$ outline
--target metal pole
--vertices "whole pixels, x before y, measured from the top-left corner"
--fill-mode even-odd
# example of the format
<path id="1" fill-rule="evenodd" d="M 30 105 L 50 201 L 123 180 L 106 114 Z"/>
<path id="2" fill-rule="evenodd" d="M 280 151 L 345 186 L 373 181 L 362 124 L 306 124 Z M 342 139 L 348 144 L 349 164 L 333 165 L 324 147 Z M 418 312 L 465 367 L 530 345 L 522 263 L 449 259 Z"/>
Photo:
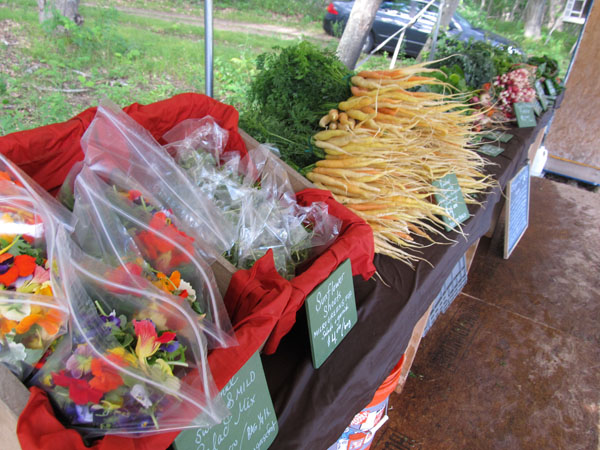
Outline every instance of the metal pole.
<path id="1" fill-rule="evenodd" d="M 439 29 L 445 5 L 445 0 L 442 0 L 439 5 L 438 14 L 435 27 L 432 38 L 431 48 L 428 59 L 429 61 L 433 61 L 435 57 L 436 47 Z"/>
<path id="2" fill-rule="evenodd" d="M 213 9 L 213 0 L 205 0 L 204 24 L 205 28 L 205 94 L 210 97 L 213 97 L 213 17 L 212 13 Z"/>

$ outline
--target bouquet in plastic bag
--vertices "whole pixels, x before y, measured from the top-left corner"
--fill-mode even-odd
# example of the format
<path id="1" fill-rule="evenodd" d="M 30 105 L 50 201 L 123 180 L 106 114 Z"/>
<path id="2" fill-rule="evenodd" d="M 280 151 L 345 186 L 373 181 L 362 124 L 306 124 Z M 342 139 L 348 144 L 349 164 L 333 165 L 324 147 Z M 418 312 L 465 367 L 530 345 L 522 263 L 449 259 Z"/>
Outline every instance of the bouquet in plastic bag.
<path id="1" fill-rule="evenodd" d="M 115 170 L 121 171 L 125 178 L 136 182 L 170 210 L 179 218 L 180 226 L 199 243 L 203 243 L 204 258 L 210 262 L 232 245 L 234 237 L 233 227 L 213 204 L 189 179 L 186 175 L 165 152 L 148 131 L 110 101 L 104 100 L 99 106 L 95 117 L 82 138 L 81 145 L 85 155 L 84 164 L 101 176 L 111 178 Z"/>
<path id="2" fill-rule="evenodd" d="M 142 276 L 166 293 L 176 296 L 187 303 L 194 312 L 208 340 L 209 348 L 226 347 L 235 344 L 231 324 L 218 289 L 210 266 L 204 258 L 206 248 L 191 235 L 185 232 L 178 217 L 143 187 L 117 169 L 112 170 L 109 178 L 102 177 L 85 165 L 74 180 L 74 203 L 73 216 L 78 219 L 73 237 L 86 253 L 115 268 L 114 277 Z"/>
<path id="3" fill-rule="evenodd" d="M 227 131 L 223 129 L 209 116 L 202 119 L 191 119 L 184 121 L 164 135 L 163 139 L 168 142 L 167 151 L 186 172 L 205 195 L 210 198 L 233 225 L 236 231 L 235 244 L 225 252 L 225 257 L 237 267 L 247 269 L 270 249 L 273 250 L 276 268 L 281 275 L 287 278 L 293 278 L 299 265 L 315 257 L 334 241 L 339 233 L 341 221 L 328 214 L 326 204 L 316 203 L 304 208 L 296 203 L 295 196 L 285 170 L 272 154 L 273 150 L 263 145 L 251 150 L 245 159 L 236 153 L 223 153 L 227 140 Z"/>
<path id="4" fill-rule="evenodd" d="M 144 433 L 161 432 L 189 427 L 207 426 L 219 423 L 228 412 L 218 398 L 206 358 L 206 344 L 201 324 L 185 299 L 166 293 L 144 278 L 110 266 L 84 253 L 66 233 L 59 235 L 58 282 L 69 302 L 71 309 L 72 332 L 69 339 L 63 339 L 34 378 L 34 383 L 46 391 L 52 400 L 59 418 L 90 437 L 105 434 L 121 434 L 138 436 Z"/>
<path id="5" fill-rule="evenodd" d="M 68 314 L 66 305 L 54 297 L 50 275 L 55 233 L 59 226 L 71 224 L 69 214 L 45 192 L 4 157 L 0 156 L 0 361 L 6 365 L 21 379 L 26 378 L 56 338 L 65 333 Z"/>

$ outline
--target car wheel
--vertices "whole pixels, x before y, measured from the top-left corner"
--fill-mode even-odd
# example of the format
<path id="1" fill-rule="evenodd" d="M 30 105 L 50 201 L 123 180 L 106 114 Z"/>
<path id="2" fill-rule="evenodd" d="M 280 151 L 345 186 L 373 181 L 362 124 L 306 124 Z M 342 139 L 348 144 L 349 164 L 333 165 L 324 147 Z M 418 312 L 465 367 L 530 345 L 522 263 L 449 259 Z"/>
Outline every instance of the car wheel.
<path id="1" fill-rule="evenodd" d="M 361 49 L 361 52 L 365 53 L 369 53 L 373 47 L 374 45 L 374 37 L 373 32 L 369 32 L 365 38 L 363 45 Z"/>

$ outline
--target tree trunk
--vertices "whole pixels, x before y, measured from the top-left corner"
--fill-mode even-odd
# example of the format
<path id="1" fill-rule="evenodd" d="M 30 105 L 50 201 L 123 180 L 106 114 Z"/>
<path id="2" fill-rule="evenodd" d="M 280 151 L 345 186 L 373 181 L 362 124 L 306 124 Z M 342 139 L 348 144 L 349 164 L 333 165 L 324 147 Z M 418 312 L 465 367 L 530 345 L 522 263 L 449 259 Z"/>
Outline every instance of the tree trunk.
<path id="1" fill-rule="evenodd" d="M 446 0 L 444 6 L 442 13 L 439 30 L 440 32 L 445 31 L 449 24 L 461 0 Z M 429 52 L 432 47 L 432 35 L 429 35 L 417 58 L 417 62 L 421 62 L 425 53 Z"/>
<path id="2" fill-rule="evenodd" d="M 562 22 L 563 17 L 563 13 L 566 5 L 566 0 L 549 0 L 548 14 L 548 18 L 547 27 L 552 29 L 556 29 L 559 25 L 557 22 Z"/>
<path id="3" fill-rule="evenodd" d="M 540 39 L 541 35 L 541 29 L 544 16 L 545 6 L 546 0 L 528 0 L 525 10 L 525 15 L 524 20 L 525 24 L 524 29 L 524 36 L 528 38 L 532 38 L 536 40 Z"/>
<path id="4" fill-rule="evenodd" d="M 446 0 L 442 14 L 440 25 L 440 30 L 443 31 L 447 28 L 461 0 Z"/>
<path id="5" fill-rule="evenodd" d="M 377 11 L 380 5 L 382 0 L 356 0 L 354 4 L 336 52 L 339 59 L 348 69 L 353 70 L 358 59 L 365 39 L 367 35 L 370 31 Z"/>
<path id="6" fill-rule="evenodd" d="M 517 11 L 520 5 L 521 1 L 522 0 L 515 0 L 514 2 L 511 10 L 508 17 L 508 21 L 512 22 L 515 18 L 516 11 Z"/>
<path id="7" fill-rule="evenodd" d="M 52 18 L 55 10 L 72 21 L 78 24 L 82 24 L 83 19 L 78 12 L 78 9 L 80 0 L 38 0 L 39 21 L 42 22 Z"/>

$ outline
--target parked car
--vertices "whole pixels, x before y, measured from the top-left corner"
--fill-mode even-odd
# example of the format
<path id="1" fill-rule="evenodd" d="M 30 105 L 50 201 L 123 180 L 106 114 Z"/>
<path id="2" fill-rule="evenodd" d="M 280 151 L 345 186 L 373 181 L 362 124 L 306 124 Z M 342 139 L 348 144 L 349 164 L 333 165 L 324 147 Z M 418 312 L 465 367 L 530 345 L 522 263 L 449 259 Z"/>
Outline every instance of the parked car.
<path id="1" fill-rule="evenodd" d="M 363 52 L 369 52 L 410 21 L 428 2 L 421 0 L 397 0 L 382 2 L 376 14 L 373 25 L 363 44 Z M 447 34 L 461 41 L 486 41 L 497 46 L 506 47 L 508 51 L 522 53 L 516 44 L 505 37 L 474 27 L 464 18 L 455 12 L 451 20 Z M 416 23 L 406 30 L 403 42 L 404 52 L 410 56 L 417 56 L 426 42 L 427 38 L 434 28 L 436 23 L 438 12 L 438 8 L 434 3 Z M 322 27 L 329 35 L 341 36 L 350 14 L 354 1 L 335 1 L 328 4 Z M 393 52 L 398 40 L 398 35 L 386 43 L 381 50 Z"/>

